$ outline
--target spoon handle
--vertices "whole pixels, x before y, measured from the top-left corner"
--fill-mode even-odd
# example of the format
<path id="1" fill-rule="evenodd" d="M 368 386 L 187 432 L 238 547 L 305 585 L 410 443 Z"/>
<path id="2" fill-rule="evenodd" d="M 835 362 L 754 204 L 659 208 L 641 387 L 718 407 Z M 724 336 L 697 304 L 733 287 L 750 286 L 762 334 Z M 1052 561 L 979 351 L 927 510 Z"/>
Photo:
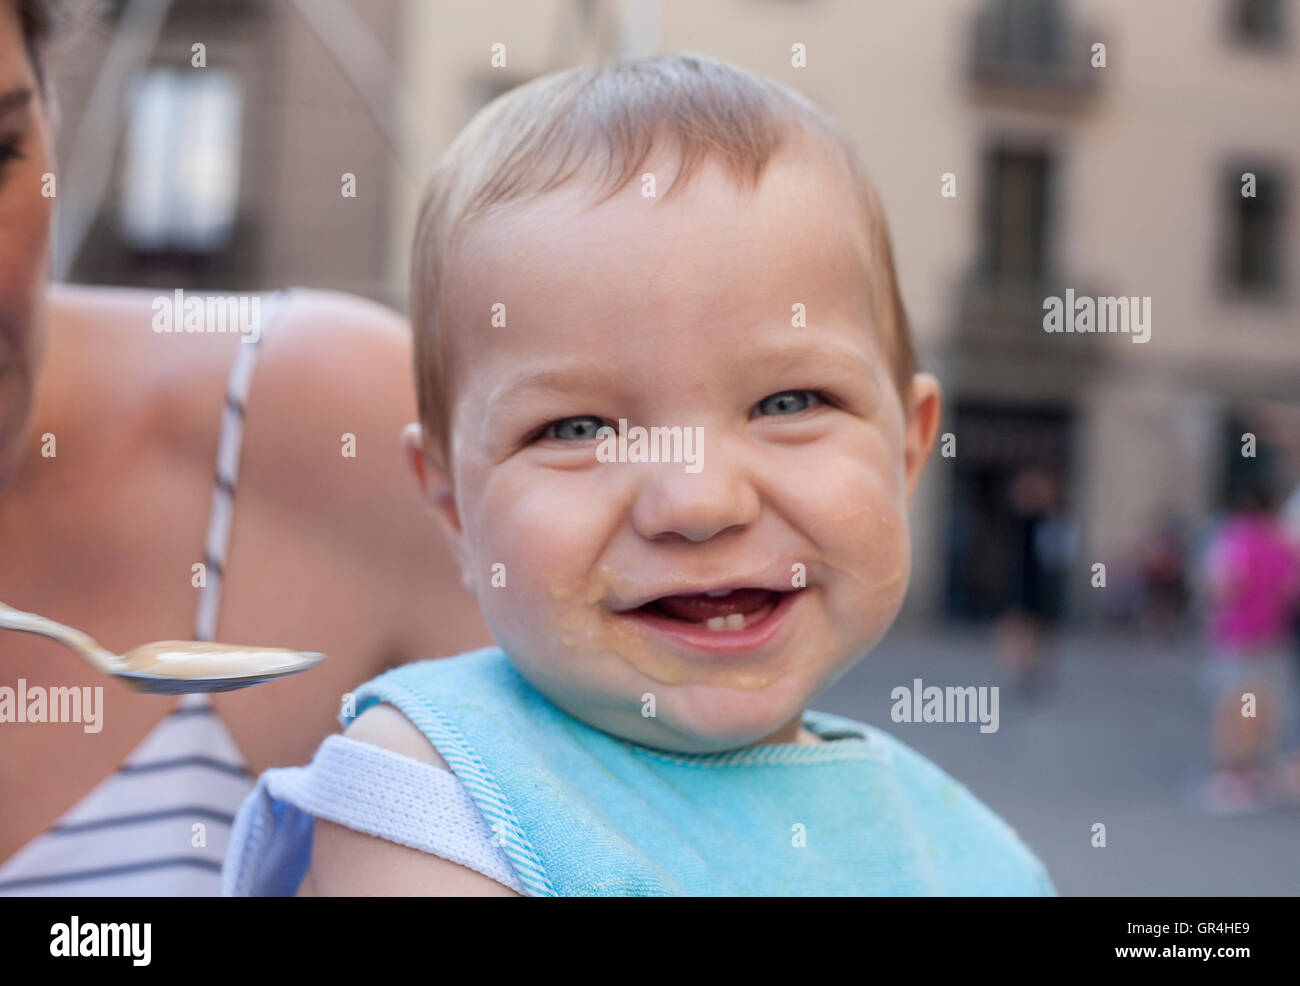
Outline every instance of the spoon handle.
<path id="1" fill-rule="evenodd" d="M 0 628 L 44 636 L 64 644 L 78 653 L 87 661 L 103 672 L 111 674 L 116 672 L 117 656 L 105 649 L 85 633 L 41 616 L 13 608 L 0 601 Z"/>

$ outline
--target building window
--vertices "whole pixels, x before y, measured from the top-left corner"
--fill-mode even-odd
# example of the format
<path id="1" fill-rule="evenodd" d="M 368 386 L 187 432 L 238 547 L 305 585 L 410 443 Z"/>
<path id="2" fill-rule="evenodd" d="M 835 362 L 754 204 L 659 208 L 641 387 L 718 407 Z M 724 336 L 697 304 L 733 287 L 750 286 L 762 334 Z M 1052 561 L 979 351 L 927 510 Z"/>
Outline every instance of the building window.
<path id="1" fill-rule="evenodd" d="M 1224 278 L 1229 289 L 1236 293 L 1267 295 L 1281 291 L 1283 265 L 1281 261 L 1284 196 L 1283 179 L 1277 170 L 1255 166 L 1229 167 L 1225 182 L 1227 218 L 1226 222 Z"/>
<path id="2" fill-rule="evenodd" d="M 1283 0 L 1229 0 L 1229 29 L 1234 38 L 1251 44 L 1268 45 L 1279 45 L 1284 37 Z"/>
<path id="3" fill-rule="evenodd" d="M 1065 53 L 1066 21 L 1062 0 L 993 0 L 980 11 L 978 26 L 980 52 L 985 59 L 1009 65 L 1034 66 L 1049 66 L 1062 62 Z"/>
<path id="4" fill-rule="evenodd" d="M 999 281 L 1039 282 L 1047 275 L 1048 263 L 1049 221 L 1049 188 L 1052 166 L 1051 158 L 1046 152 L 993 148 L 985 157 L 985 186 L 982 231 L 981 271 L 988 280 Z"/>
<path id="5" fill-rule="evenodd" d="M 161 67 L 144 74 L 131 95 L 117 224 L 123 241 L 141 252 L 217 253 L 231 242 L 238 210 L 242 101 L 239 83 L 227 73 L 210 68 L 200 72 L 181 72 Z"/>

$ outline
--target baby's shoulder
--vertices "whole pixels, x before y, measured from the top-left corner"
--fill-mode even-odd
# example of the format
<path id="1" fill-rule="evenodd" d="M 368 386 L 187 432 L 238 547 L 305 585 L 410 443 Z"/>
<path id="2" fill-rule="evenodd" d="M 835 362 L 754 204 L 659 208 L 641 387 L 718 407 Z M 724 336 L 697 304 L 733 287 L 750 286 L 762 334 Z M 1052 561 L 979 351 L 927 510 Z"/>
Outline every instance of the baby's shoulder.
<path id="1" fill-rule="evenodd" d="M 483 716 L 499 721 L 520 710 L 521 702 L 511 699 L 512 670 L 501 649 L 491 646 L 451 656 L 405 662 L 389 669 L 352 689 L 337 718 L 349 737 L 445 767 L 437 748 L 456 735 L 455 724 L 465 727 L 472 716 Z"/>
<path id="2" fill-rule="evenodd" d="M 370 706 L 349 724 L 344 733 L 348 738 L 383 748 L 444 769 L 449 769 L 445 761 L 430 741 L 410 719 L 393 706 L 385 703 Z"/>

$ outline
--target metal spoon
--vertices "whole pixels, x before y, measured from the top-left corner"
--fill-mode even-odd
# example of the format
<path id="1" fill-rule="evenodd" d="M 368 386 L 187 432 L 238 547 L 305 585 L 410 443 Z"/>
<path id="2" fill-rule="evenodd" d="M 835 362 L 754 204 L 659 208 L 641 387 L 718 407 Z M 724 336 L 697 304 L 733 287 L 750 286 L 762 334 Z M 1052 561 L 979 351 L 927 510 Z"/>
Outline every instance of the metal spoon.
<path id="1" fill-rule="evenodd" d="M 120 656 L 108 651 L 86 634 L 41 616 L 21 611 L 0 603 L 0 628 L 42 635 L 66 645 L 101 672 L 120 678 L 142 692 L 164 694 L 228 691 L 306 671 L 325 660 L 325 654 L 276 648 L 239 646 L 191 641 L 160 641 L 135 647 Z"/>

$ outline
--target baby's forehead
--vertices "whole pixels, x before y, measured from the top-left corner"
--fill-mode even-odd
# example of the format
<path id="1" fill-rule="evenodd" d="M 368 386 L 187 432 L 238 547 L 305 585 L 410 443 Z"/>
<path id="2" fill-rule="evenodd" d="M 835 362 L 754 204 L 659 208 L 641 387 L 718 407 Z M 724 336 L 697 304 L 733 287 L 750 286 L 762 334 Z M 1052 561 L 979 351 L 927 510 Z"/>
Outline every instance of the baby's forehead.
<path id="1" fill-rule="evenodd" d="M 825 164 L 792 156 L 774 159 L 755 192 L 747 193 L 720 169 L 705 167 L 678 193 L 666 196 L 663 182 L 656 182 L 655 197 L 642 196 L 640 185 L 628 186 L 601 203 L 591 185 L 575 182 L 531 198 L 497 207 L 465 228 L 449 271 L 444 322 L 451 389 L 465 396 L 466 385 L 481 395 L 512 376 L 512 365 L 559 353 L 588 354 L 614 367 L 643 366 L 648 377 L 659 365 L 667 341 L 696 347 L 703 333 L 725 329 L 737 346 L 748 347 L 749 332 L 770 328 L 804 335 L 811 345 L 828 324 L 849 330 L 873 366 L 893 361 L 891 345 L 884 338 L 870 290 L 885 277 L 867 272 L 872 259 L 870 230 L 849 184 L 819 171 Z"/>
<path id="2" fill-rule="evenodd" d="M 808 302 L 834 288 L 854 294 L 865 287 L 868 265 L 873 262 L 870 229 L 849 184 L 827 178 L 825 166 L 800 155 L 774 158 L 755 191 L 745 189 L 717 166 L 705 161 L 679 189 L 672 170 L 646 170 L 643 183 L 629 185 L 600 201 L 591 185 L 576 181 L 534 197 L 497 206 L 465 227 L 449 260 L 448 295 L 452 307 L 469 304 L 481 310 L 487 296 L 511 294 L 526 302 L 554 304 L 560 294 L 597 304 L 622 298 L 636 305 L 664 288 L 678 296 L 695 297 L 701 287 L 717 291 L 745 279 L 750 296 L 769 288 Z M 707 310 L 711 299 L 699 297 Z"/>
<path id="3" fill-rule="evenodd" d="M 767 312 L 756 306 L 747 318 L 711 319 L 688 309 L 618 319 L 584 299 L 572 308 L 573 298 L 558 299 L 553 323 L 531 310 L 517 317 L 503 307 L 501 322 L 461 341 L 451 372 L 461 408 L 490 413 L 493 424 L 500 422 L 505 407 L 523 412 L 539 402 L 592 405 L 570 409 L 573 414 L 617 407 L 657 414 L 738 404 L 767 395 L 749 392 L 756 387 L 774 392 L 808 387 L 856 392 L 863 406 L 877 405 L 891 377 L 889 358 L 873 328 L 847 307 L 821 307 L 822 317 L 809 327 L 801 303 Z M 464 420 L 486 423 L 476 412 Z M 600 313 L 584 319 L 580 313 L 590 310 Z"/>

